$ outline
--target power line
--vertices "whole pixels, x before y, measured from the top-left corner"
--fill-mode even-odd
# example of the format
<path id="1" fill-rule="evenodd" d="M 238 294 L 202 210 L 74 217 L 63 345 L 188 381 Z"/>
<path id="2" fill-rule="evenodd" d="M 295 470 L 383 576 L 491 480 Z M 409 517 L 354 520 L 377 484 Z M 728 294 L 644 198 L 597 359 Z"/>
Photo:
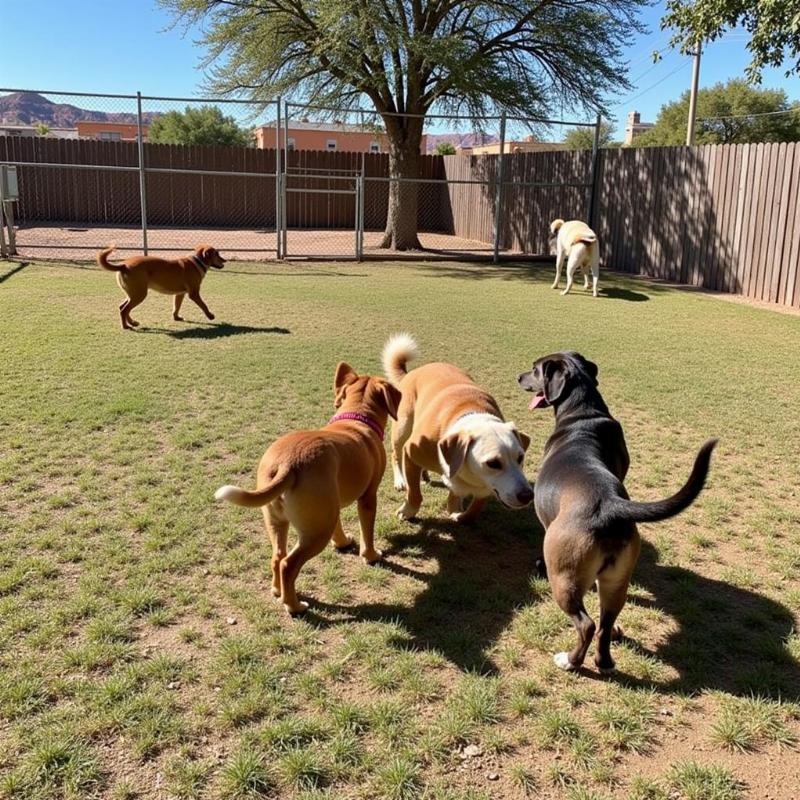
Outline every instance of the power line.
<path id="1" fill-rule="evenodd" d="M 706 117 L 697 119 L 699 121 L 710 121 L 717 120 L 738 119 L 771 116 L 789 114 L 800 113 L 800 107 L 797 107 L 779 111 L 767 112 L 758 112 L 749 114 L 729 115 Z"/>
<path id="2" fill-rule="evenodd" d="M 629 96 L 623 99 L 621 102 L 613 107 L 617 108 L 630 103 L 638 99 L 671 77 L 686 66 L 692 61 L 692 58 L 687 58 L 673 70 L 665 75 L 659 80 L 634 96 Z"/>

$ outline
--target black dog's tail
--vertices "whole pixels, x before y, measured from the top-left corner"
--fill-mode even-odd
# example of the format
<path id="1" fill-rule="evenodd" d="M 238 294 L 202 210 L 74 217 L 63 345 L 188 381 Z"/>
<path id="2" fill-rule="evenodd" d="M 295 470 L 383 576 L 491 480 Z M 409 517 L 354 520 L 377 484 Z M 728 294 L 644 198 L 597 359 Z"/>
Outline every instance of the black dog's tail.
<path id="1" fill-rule="evenodd" d="M 651 502 L 637 502 L 618 497 L 606 506 L 603 513 L 605 524 L 612 524 L 617 521 L 650 522 L 657 522 L 674 516 L 688 508 L 698 496 L 704 485 L 708 473 L 711 455 L 717 443 L 718 439 L 710 439 L 701 448 L 696 457 L 693 469 L 686 483 L 677 493 L 667 499 Z"/>

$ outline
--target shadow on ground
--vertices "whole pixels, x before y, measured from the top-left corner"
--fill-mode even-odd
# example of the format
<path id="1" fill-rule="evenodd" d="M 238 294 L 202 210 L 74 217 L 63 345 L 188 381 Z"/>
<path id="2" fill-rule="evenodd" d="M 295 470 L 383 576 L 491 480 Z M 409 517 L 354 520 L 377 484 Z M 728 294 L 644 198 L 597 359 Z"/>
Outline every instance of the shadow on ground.
<path id="1" fill-rule="evenodd" d="M 459 668 L 490 674 L 499 669 L 488 655 L 520 607 L 530 602 L 529 580 L 536 574 L 535 563 L 541 551 L 543 533 L 532 509 L 513 513 L 493 503 L 474 526 L 461 526 L 444 519 L 431 518 L 408 524 L 407 531 L 390 534 L 382 568 L 426 584 L 411 606 L 389 602 L 353 606 L 329 605 L 314 599 L 309 619 L 324 626 L 363 620 L 399 621 L 412 637 L 396 642 L 399 649 L 414 647 L 435 649 Z M 629 640 L 628 645 L 641 654 L 653 656 L 678 672 L 678 679 L 643 681 L 620 672 L 612 680 L 668 692 L 692 693 L 702 690 L 718 690 L 741 696 L 759 695 L 773 699 L 800 700 L 800 664 L 790 656 L 784 644 L 796 626 L 790 609 L 760 593 L 701 575 L 688 568 L 659 564 L 655 546 L 644 540 L 642 554 L 633 581 L 653 595 L 654 600 L 632 599 L 629 604 L 657 608 L 673 619 L 675 630 L 652 652 Z M 412 562 L 416 558 L 437 563 L 433 574 L 397 563 L 396 556 Z M 589 667 L 585 675 L 601 677 Z M 327 612 L 335 613 L 336 621 L 329 620 Z M 626 611 L 619 618 L 624 629 Z"/>
<path id="2" fill-rule="evenodd" d="M 155 328 L 152 327 L 139 328 L 137 332 L 164 335 L 178 339 L 216 339 L 245 334 L 264 333 L 285 335 L 292 333 L 289 329 L 278 327 L 264 327 L 244 325 L 238 325 L 227 323 L 212 323 L 177 329 Z"/>
<path id="3" fill-rule="evenodd" d="M 9 264 L 12 264 L 11 268 L 7 271 L 0 274 L 0 283 L 4 282 L 23 269 L 31 263 L 26 261 L 13 266 L 13 262 L 9 262 Z"/>
<path id="4" fill-rule="evenodd" d="M 401 649 L 412 647 L 435 650 L 462 669 L 490 673 L 497 672 L 497 666 L 487 654 L 510 624 L 515 613 L 530 598 L 529 583 L 536 555 L 541 551 L 541 529 L 532 508 L 513 513 L 493 501 L 473 525 L 460 525 L 443 518 L 426 518 L 405 525 L 405 529 L 388 536 L 388 547 L 384 547 L 384 562 L 375 567 L 410 577 L 425 584 L 412 606 L 389 602 L 355 606 L 326 604 L 313 599 L 312 609 L 323 613 L 309 613 L 309 620 L 324 625 L 367 620 L 399 620 L 412 638 L 411 643 L 405 638 L 395 644 Z M 432 559 L 436 564 L 435 572 L 418 571 L 397 561 L 397 556 L 407 563 L 417 558 L 427 563 Z M 327 612 L 336 612 L 336 622 L 329 620 Z"/>

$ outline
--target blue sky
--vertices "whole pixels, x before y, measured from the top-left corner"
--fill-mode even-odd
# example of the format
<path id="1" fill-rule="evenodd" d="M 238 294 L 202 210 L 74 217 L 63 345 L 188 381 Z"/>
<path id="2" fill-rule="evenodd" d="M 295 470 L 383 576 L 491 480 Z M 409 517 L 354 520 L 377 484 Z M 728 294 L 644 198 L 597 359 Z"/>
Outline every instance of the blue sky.
<path id="1" fill-rule="evenodd" d="M 116 0 L 107 3 L 96 0 L 0 0 L 5 35 L 0 53 L 0 82 L 4 87 L 80 91 L 127 93 L 139 90 L 146 94 L 189 96 L 198 95 L 203 78 L 199 65 L 204 52 L 195 42 L 197 31 L 184 35 L 182 28 L 171 27 L 172 18 L 151 0 Z M 663 61 L 654 66 L 649 54 L 666 46 L 668 34 L 658 29 L 664 3 L 658 3 L 644 12 L 642 19 L 652 31 L 638 38 L 627 54 L 634 90 L 627 96 L 610 100 L 621 132 L 627 111 L 637 109 L 645 120 L 653 120 L 662 104 L 679 96 L 689 85 L 691 70 L 689 59 L 665 49 Z M 748 60 L 745 35 L 733 32 L 723 40 L 707 46 L 703 56 L 701 86 L 743 75 Z M 800 98 L 800 78 L 784 79 L 782 70 L 770 70 L 764 74 L 763 86 L 784 88 L 792 99 Z"/>

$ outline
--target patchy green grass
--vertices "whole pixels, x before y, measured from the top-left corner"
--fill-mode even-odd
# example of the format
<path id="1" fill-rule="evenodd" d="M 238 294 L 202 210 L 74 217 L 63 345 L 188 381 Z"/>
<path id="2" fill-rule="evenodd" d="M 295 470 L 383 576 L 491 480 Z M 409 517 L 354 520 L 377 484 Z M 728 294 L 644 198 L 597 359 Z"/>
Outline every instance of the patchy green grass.
<path id="1" fill-rule="evenodd" d="M 297 265 L 231 265 L 208 278 L 204 294 L 218 319 L 211 325 L 189 306 L 185 324 L 171 322 L 169 300 L 153 294 L 139 310 L 140 331 L 123 333 L 117 326 L 118 288 L 107 273 L 75 265 L 0 265 L 0 696 L 0 798 L 314 798 L 472 800 L 523 797 L 638 800 L 796 797 L 790 768 L 800 734 L 800 463 L 795 452 L 800 435 L 800 319 L 608 274 L 601 299 L 551 292 L 549 268 L 450 264 Z M 573 629 L 532 569 L 543 539 L 532 510 L 514 514 L 492 503 L 476 525 L 461 529 L 444 519 L 445 490 L 426 485 L 420 523 L 398 523 L 393 512 L 401 503 L 387 475 L 381 490 L 376 534 L 386 562 L 366 568 L 356 556 L 327 550 L 303 569 L 298 588 L 312 606 L 306 618 L 291 621 L 269 594 L 269 549 L 259 513 L 211 503 L 214 488 L 230 481 L 250 486 L 262 451 L 282 432 L 322 424 L 332 413 L 331 377 L 338 360 L 375 372 L 386 336 L 407 329 L 419 339 L 422 360 L 450 360 L 469 370 L 533 440 L 526 467 L 532 479 L 553 420 L 548 412 L 531 413 L 514 377 L 538 356 L 557 349 L 575 348 L 599 363 L 602 394 L 624 426 L 632 461 L 627 487 L 636 500 L 667 496 L 685 479 L 697 448 L 708 435 L 721 436 L 707 490 L 691 511 L 659 525 L 643 526 L 644 549 L 621 621 L 627 638 L 615 647 L 619 676 L 599 679 L 592 669 L 568 676 L 552 665 L 552 653 L 573 643 Z M 342 514 L 346 531 L 357 534 L 357 514 L 350 508 Z M 596 617 L 598 599 L 590 592 L 586 605 Z"/>

